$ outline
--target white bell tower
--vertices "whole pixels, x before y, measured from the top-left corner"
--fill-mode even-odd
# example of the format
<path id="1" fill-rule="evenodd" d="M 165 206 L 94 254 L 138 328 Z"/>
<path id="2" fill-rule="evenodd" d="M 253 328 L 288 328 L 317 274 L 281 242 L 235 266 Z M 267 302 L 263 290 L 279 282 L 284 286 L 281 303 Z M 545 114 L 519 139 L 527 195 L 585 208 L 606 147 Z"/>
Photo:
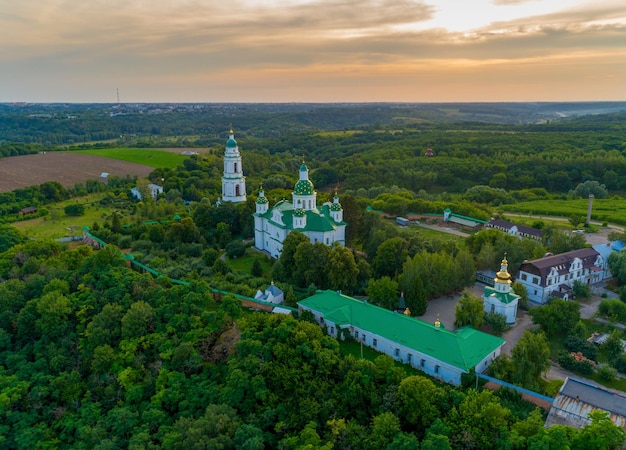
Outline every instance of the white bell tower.
<path id="1" fill-rule="evenodd" d="M 228 142 L 226 143 L 224 159 L 224 174 L 222 178 L 222 201 L 228 201 L 237 203 L 246 201 L 246 193 L 245 178 L 243 174 L 242 164 L 242 160 L 238 145 L 234 137 L 234 133 L 231 126 Z"/>

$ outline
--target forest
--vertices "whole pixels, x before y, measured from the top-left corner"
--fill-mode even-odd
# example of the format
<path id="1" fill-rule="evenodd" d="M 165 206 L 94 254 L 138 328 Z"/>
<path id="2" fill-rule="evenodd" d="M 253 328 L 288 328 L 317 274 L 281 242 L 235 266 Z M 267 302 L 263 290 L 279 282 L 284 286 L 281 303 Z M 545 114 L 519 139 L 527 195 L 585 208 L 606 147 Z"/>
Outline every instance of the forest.
<path id="1" fill-rule="evenodd" d="M 457 388 L 439 383 L 398 364 L 386 355 L 364 360 L 345 353 L 341 343 L 326 335 L 317 324 L 287 316 L 247 312 L 234 296 L 214 297 L 202 279 L 181 287 L 128 269 L 119 251 L 113 245 L 97 251 L 85 246 L 69 249 L 56 242 L 29 241 L 18 238 L 0 257 L 0 389 L 0 444 L 5 448 L 72 448 L 105 449 L 119 448 L 292 449 L 319 448 L 401 449 L 490 448 L 619 448 L 625 434 L 602 413 L 594 414 L 590 425 L 581 430 L 560 426 L 544 429 L 542 412 L 510 392 Z"/>
<path id="2" fill-rule="evenodd" d="M 6 131 L 0 150 L 5 157 L 34 152 L 109 147 L 209 146 L 209 154 L 190 157 L 176 168 L 155 168 L 148 180 L 114 177 L 106 185 L 94 179 L 68 187 L 55 181 L 0 194 L 0 445 L 5 448 L 170 448 L 305 449 L 620 448 L 626 435 L 601 412 L 593 415 L 591 424 L 581 430 L 560 426 L 543 429 L 545 413 L 505 388 L 495 392 L 481 388 L 471 374 L 462 387 L 448 386 L 384 355 L 354 353 L 355 342 L 334 340 L 310 319 L 248 311 L 234 295 L 215 294 L 216 290 L 250 297 L 273 281 L 285 291 L 288 307 L 322 288 L 366 297 L 379 306 L 395 309 L 400 291 L 414 316 L 425 313 L 430 299 L 463 291 L 474 282 L 475 270 L 496 268 L 506 252 L 511 274 L 525 260 L 586 246 L 583 235 L 570 233 L 588 195 L 617 202 L 625 189 L 626 159 L 625 113 L 611 103 L 592 106 L 608 114 L 555 118 L 565 105 L 304 105 L 213 105 L 196 109 L 183 105 L 118 106 L 86 105 L 0 106 L 0 129 Z M 347 226 L 346 247 L 327 247 L 293 231 L 288 237 L 278 261 L 250 250 L 257 186 L 262 184 L 270 203 L 290 196 L 304 156 L 321 203 L 338 190 Z M 520 348 L 492 365 L 493 376 L 552 395 L 560 387 L 543 379 L 548 359 L 574 365 L 560 353 L 551 355 L 551 348 L 593 352 L 583 342 L 591 324 L 581 321 L 577 302 L 554 303 L 530 311 L 536 327 L 525 335 Z M 413 227 L 401 228 L 386 216 L 439 212 L 445 209 L 484 220 L 504 213 L 502 208 L 530 202 L 584 202 L 568 213 L 565 225 L 535 219 L 531 224 L 543 230 L 543 240 L 518 239 L 494 229 L 479 230 L 466 238 L 453 239 Z M 110 245 L 97 250 L 85 245 L 29 238 L 12 225 L 22 207 L 37 205 L 44 223 L 59 220 L 50 213 L 78 217 L 92 208 L 99 212 L 88 231 Z M 231 122 L 241 149 L 249 193 L 245 204 L 215 203 L 221 189 L 221 157 Z M 606 301 L 601 308 L 604 317 L 623 320 L 626 295 L 626 258 L 611 260 L 620 300 Z M 626 369 L 626 360 L 614 347 L 624 334 L 614 330 L 609 345 L 596 353 L 612 372 L 602 375 L 613 380 Z M 498 322 L 471 312 L 476 300 L 464 294 L 459 322 L 475 324 L 486 319 L 494 331 Z M 164 193 L 156 199 L 133 200 L 130 187 L 145 189 L 148 181 L 164 185 Z M 128 268 L 129 255 L 162 275 L 157 277 Z M 571 103 L 573 113 L 591 106 Z M 57 204 L 71 199 L 73 203 L 58 211 Z"/>

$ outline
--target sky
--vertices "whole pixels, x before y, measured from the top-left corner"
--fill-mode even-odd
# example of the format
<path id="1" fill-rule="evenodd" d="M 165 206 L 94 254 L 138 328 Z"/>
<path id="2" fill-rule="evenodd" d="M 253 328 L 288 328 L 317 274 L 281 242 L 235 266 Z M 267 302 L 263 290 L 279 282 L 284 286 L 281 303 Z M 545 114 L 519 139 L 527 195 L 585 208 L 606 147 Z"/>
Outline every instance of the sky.
<path id="1" fill-rule="evenodd" d="M 122 103 L 141 102 L 434 102 L 567 101 L 626 100 L 626 0 L 613 0 L 229 0 L 0 0 L 0 102 L 117 102 L 117 92 Z"/>

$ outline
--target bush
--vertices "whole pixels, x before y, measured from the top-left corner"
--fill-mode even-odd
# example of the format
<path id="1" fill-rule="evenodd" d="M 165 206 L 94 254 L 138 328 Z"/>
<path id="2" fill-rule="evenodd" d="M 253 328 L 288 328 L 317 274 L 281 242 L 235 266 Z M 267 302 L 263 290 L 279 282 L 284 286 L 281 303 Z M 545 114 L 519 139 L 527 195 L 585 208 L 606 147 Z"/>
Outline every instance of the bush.
<path id="1" fill-rule="evenodd" d="M 615 299 L 602 300 L 599 306 L 598 311 L 600 315 L 610 320 L 621 322 L 626 322 L 626 304 L 619 300 Z"/>
<path id="2" fill-rule="evenodd" d="M 485 315 L 485 323 L 491 327 L 494 333 L 499 336 L 503 333 L 508 330 L 509 326 L 506 322 L 506 318 L 504 315 L 497 313 L 489 313 Z"/>
<path id="3" fill-rule="evenodd" d="M 244 255 L 246 251 L 246 244 L 239 242 L 234 241 L 227 244 L 225 249 L 227 254 L 229 258 L 238 258 Z"/>
<path id="4" fill-rule="evenodd" d="M 73 204 L 65 207 L 64 210 L 65 214 L 69 216 L 80 216 L 84 215 L 85 211 L 85 209 L 84 205 L 80 204 Z"/>
<path id="5" fill-rule="evenodd" d="M 616 379 L 617 375 L 617 369 L 608 365 L 603 365 L 599 367 L 598 367 L 597 371 L 598 377 L 604 381 L 612 381 Z"/>
<path id="6" fill-rule="evenodd" d="M 594 365 L 587 359 L 581 354 L 577 354 L 574 355 L 564 352 L 559 355 L 558 362 L 564 369 L 573 371 L 578 373 L 582 375 L 591 375 L 594 370 Z"/>
<path id="7" fill-rule="evenodd" d="M 587 358 L 591 360 L 597 360 L 598 352 L 598 348 L 593 344 L 578 336 L 574 335 L 568 335 L 563 343 L 565 348 L 570 352 L 580 352 Z"/>

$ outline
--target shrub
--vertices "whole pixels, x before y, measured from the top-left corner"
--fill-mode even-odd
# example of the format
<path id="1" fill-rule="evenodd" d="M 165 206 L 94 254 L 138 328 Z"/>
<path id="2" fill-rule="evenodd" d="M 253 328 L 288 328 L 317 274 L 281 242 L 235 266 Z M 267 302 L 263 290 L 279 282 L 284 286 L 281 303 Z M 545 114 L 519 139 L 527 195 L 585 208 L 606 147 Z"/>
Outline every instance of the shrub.
<path id="1" fill-rule="evenodd" d="M 559 363 L 564 369 L 573 371 L 583 375 L 589 375 L 593 373 L 594 367 L 591 361 L 590 361 L 581 354 L 583 353 L 570 353 L 562 352 L 558 359 Z"/>
<path id="2" fill-rule="evenodd" d="M 225 249 L 227 254 L 229 258 L 238 258 L 244 255 L 247 247 L 245 243 L 233 241 L 227 244 Z"/>
<path id="3" fill-rule="evenodd" d="M 508 330 L 509 327 L 506 322 L 506 318 L 504 315 L 497 313 L 489 313 L 485 315 L 485 323 L 491 326 L 494 333 L 499 336 L 503 333 Z"/>
<path id="4" fill-rule="evenodd" d="M 585 357 L 591 360 L 597 360 L 598 351 L 597 347 L 593 344 L 578 336 L 574 335 L 568 335 L 563 343 L 565 348 L 570 352 L 578 352 L 582 353 Z"/>
<path id="5" fill-rule="evenodd" d="M 605 317 L 610 320 L 613 320 L 621 322 L 626 322 L 626 304 L 619 300 L 615 299 L 608 299 L 600 302 L 598 310 L 601 316 Z"/>
<path id="6" fill-rule="evenodd" d="M 599 367 L 598 366 L 597 373 L 599 377 L 599 378 L 605 381 L 612 381 L 616 379 L 617 375 L 617 369 L 608 365 L 603 365 Z"/>
<path id="7" fill-rule="evenodd" d="M 64 209 L 65 214 L 69 216 L 80 216 L 84 215 L 85 211 L 85 209 L 84 205 L 80 204 L 73 204 L 66 206 Z"/>

